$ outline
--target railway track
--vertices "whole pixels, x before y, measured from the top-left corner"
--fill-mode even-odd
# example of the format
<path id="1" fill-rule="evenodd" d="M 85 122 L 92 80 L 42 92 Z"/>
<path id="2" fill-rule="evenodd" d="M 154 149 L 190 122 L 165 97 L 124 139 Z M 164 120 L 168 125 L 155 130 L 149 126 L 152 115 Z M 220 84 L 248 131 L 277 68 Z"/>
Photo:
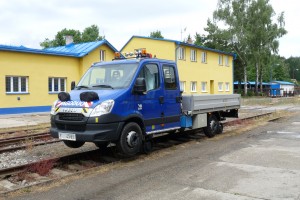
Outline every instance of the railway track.
<path id="1" fill-rule="evenodd" d="M 39 179 L 43 180 L 39 182 L 51 181 L 58 179 L 64 176 L 72 175 L 101 166 L 106 164 L 126 161 L 127 160 L 116 157 L 116 151 L 114 147 L 111 147 L 104 151 L 98 150 L 92 150 L 83 152 L 60 156 L 48 158 L 30 163 L 3 169 L 0 169 L 0 193 L 4 194 L 25 187 L 33 186 L 32 182 L 37 183 Z M 155 139 L 152 152 L 153 152 L 179 145 L 192 141 L 199 140 L 206 138 L 202 133 L 199 132 L 195 134 L 184 134 L 173 137 L 162 137 Z M 244 121 L 267 116 L 272 114 L 271 112 L 247 117 L 248 118 L 239 119 L 240 123 Z M 236 121 L 229 121 L 224 123 L 224 126 L 236 125 Z M 5 181 L 9 182 L 8 186 L 1 189 L 1 182 Z M 46 133 L 39 135 L 42 137 L 47 137 Z M 3 139 L 0 144 L 6 143 Z M 139 155 L 135 157 L 144 156 L 145 155 Z M 31 178 L 32 174 L 34 174 L 34 178 Z M 6 140 L 8 143 L 13 141 Z M 37 133 L 35 137 L 39 137 Z M 20 137 L 19 139 L 25 139 Z"/>
<path id="2" fill-rule="evenodd" d="M 6 152 L 14 151 L 24 149 L 28 147 L 29 146 L 34 147 L 32 146 L 36 146 L 48 144 L 59 142 L 59 140 L 51 138 L 51 136 L 49 132 L 41 132 L 43 133 L 39 133 L 26 135 L 14 137 L 12 137 L 0 139 L 0 154 Z"/>
<path id="3" fill-rule="evenodd" d="M 9 128 L 5 128 L 0 130 L 0 136 L 3 135 L 12 135 L 16 134 L 20 132 L 22 132 L 22 134 L 30 134 L 40 132 L 42 130 L 51 128 L 49 124 L 41 124 L 39 125 L 28 126 L 24 126 Z"/>

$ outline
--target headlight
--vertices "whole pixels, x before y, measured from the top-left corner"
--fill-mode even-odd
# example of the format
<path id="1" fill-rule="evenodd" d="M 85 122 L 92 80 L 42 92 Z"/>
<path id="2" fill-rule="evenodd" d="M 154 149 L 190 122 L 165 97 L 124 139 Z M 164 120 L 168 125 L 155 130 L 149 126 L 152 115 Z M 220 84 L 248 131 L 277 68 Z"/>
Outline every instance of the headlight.
<path id="1" fill-rule="evenodd" d="M 51 110 L 50 114 L 53 115 L 55 114 L 56 106 L 56 105 L 58 101 L 57 99 L 53 104 L 51 108 Z"/>
<path id="2" fill-rule="evenodd" d="M 90 115 L 90 117 L 95 117 L 100 116 L 104 114 L 110 113 L 114 105 L 114 100 L 107 100 L 105 101 L 104 101 L 100 104 L 96 106 L 93 110 Z"/>

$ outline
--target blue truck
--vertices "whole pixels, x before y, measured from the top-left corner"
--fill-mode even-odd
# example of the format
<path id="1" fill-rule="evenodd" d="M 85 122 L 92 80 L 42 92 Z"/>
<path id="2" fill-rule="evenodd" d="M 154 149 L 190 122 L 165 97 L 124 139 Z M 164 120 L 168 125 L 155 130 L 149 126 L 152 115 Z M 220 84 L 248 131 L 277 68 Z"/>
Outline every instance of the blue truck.
<path id="1" fill-rule="evenodd" d="M 50 132 L 53 137 L 61 139 L 68 147 L 79 148 L 86 142 L 92 142 L 101 149 L 110 146 L 115 146 L 119 153 L 125 156 L 132 156 L 143 151 L 150 151 L 152 138 L 167 134 L 202 128 L 206 136 L 211 137 L 222 132 L 223 128 L 221 122 L 227 117 L 238 117 L 238 110 L 240 106 L 240 96 L 235 94 L 225 95 L 182 95 L 176 62 L 172 61 L 154 58 L 144 51 L 139 51 L 134 59 L 121 59 L 120 54 L 113 61 L 95 63 L 87 70 L 76 87 L 74 83 L 70 93 L 62 92 L 58 94 L 58 100 L 54 102 L 51 111 L 51 125 Z"/>

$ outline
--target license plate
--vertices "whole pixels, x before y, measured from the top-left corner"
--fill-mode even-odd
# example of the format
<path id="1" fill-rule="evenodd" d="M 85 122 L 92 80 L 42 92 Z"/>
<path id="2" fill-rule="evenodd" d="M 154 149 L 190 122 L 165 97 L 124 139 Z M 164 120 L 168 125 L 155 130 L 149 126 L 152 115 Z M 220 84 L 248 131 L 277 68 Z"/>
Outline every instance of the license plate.
<path id="1" fill-rule="evenodd" d="M 65 133 L 59 132 L 59 139 L 63 140 L 67 140 L 76 141 L 76 135 L 74 134 L 69 133 Z"/>

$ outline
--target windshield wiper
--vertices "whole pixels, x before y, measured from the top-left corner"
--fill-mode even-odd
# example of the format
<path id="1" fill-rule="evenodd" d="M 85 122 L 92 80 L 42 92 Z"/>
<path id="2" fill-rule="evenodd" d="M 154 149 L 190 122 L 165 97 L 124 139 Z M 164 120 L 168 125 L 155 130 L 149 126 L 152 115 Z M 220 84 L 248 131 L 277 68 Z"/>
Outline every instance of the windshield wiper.
<path id="1" fill-rule="evenodd" d="M 104 88 L 108 88 L 115 89 L 110 85 L 106 85 L 102 84 L 100 85 L 94 85 L 91 87 L 99 87 Z"/>
<path id="2" fill-rule="evenodd" d="M 76 89 L 82 89 L 83 88 L 88 89 L 90 87 L 83 85 L 79 85 L 81 86 L 76 86 Z"/>

